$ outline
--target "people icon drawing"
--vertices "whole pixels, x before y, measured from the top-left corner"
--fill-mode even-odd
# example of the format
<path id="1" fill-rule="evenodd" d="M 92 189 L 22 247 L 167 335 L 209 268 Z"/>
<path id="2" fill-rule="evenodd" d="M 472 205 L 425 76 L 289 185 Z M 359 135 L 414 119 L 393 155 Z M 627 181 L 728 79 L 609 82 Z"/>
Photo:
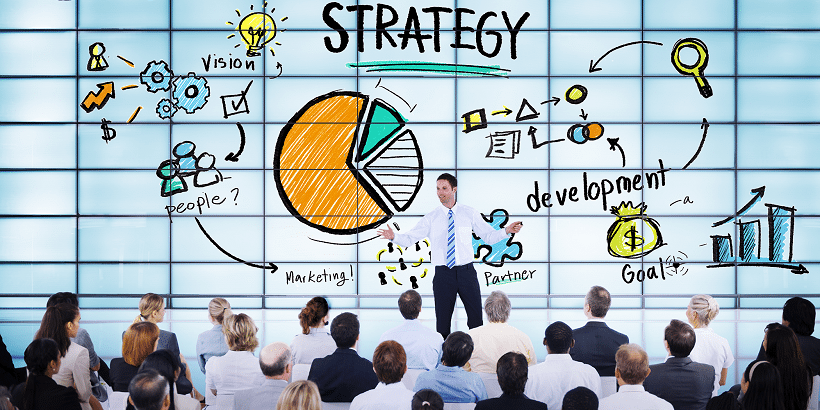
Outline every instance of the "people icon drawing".
<path id="1" fill-rule="evenodd" d="M 90 56 L 87 65 L 87 71 L 103 71 L 109 67 L 109 65 L 105 59 L 103 55 L 106 49 L 103 43 L 99 42 L 94 42 L 89 48 L 89 54 Z"/>
<path id="2" fill-rule="evenodd" d="M 185 176 L 193 175 L 197 172 L 196 163 L 196 145 L 190 141 L 184 141 L 174 146 L 172 152 L 176 162 L 179 166 L 179 176 Z"/>
<path id="3" fill-rule="evenodd" d="M 183 178 L 179 175 L 179 166 L 175 160 L 169 160 L 162 161 L 156 172 L 157 176 L 162 180 L 161 187 L 161 197 L 168 197 L 181 192 L 186 192 L 188 188 L 187 184 Z"/>
<path id="4" fill-rule="evenodd" d="M 175 145 L 172 150 L 173 158 L 163 161 L 157 169 L 157 175 L 162 181 L 161 196 L 166 197 L 182 192 L 188 192 L 188 182 L 185 177 L 193 176 L 193 186 L 201 188 L 219 183 L 226 179 L 215 166 L 216 160 L 215 156 L 206 152 L 196 155 L 196 145 L 190 141 L 184 141 Z"/>
<path id="5" fill-rule="evenodd" d="M 221 172 L 215 168 L 215 157 L 207 152 L 203 152 L 196 160 L 195 167 L 196 165 L 196 172 L 194 175 L 194 186 L 199 187 L 203 187 L 215 184 L 224 180 L 224 178 Z"/>

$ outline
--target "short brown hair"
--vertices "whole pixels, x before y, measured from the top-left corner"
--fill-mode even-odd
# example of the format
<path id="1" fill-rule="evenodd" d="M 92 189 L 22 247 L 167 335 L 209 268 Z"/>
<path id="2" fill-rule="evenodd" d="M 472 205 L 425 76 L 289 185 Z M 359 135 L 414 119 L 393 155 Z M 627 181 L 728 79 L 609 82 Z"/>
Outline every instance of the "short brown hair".
<path id="1" fill-rule="evenodd" d="M 243 313 L 232 315 L 224 319 L 223 326 L 223 332 L 226 336 L 226 340 L 229 348 L 233 351 L 254 351 L 258 345 L 258 340 L 256 336 L 258 329 L 251 318 Z"/>
<path id="2" fill-rule="evenodd" d="M 611 305 L 611 295 L 603 286 L 595 286 L 591 287 L 585 298 L 585 304 L 589 305 L 592 316 L 595 317 L 601 318 L 605 317 Z"/>
<path id="3" fill-rule="evenodd" d="M 664 334 L 664 339 L 668 344 L 671 355 L 677 357 L 688 357 L 695 345 L 696 341 L 696 335 L 693 328 L 688 324 L 674 318 L 665 329 Z"/>
<path id="4" fill-rule="evenodd" d="M 125 332 L 123 336 L 122 353 L 124 361 L 132 366 L 139 367 L 147 356 L 153 352 L 161 330 L 154 323 L 146 321 L 132 324 Z"/>
<path id="5" fill-rule="evenodd" d="M 406 370 L 406 354 L 404 348 L 397 342 L 393 340 L 388 340 L 379 344 L 374 352 L 373 359 L 373 366 L 379 381 L 388 384 L 399 382 L 403 377 Z"/>
<path id="6" fill-rule="evenodd" d="M 638 345 L 634 343 L 626 344 L 620 346 L 615 355 L 616 363 L 616 367 L 620 374 L 621 379 L 628 384 L 633 385 L 641 384 L 648 375 L 649 367 L 647 353 Z"/>
<path id="7" fill-rule="evenodd" d="M 399 310 L 405 319 L 417 319 L 420 313 L 422 302 L 420 294 L 414 290 L 408 290 L 402 293 L 398 301 Z"/>

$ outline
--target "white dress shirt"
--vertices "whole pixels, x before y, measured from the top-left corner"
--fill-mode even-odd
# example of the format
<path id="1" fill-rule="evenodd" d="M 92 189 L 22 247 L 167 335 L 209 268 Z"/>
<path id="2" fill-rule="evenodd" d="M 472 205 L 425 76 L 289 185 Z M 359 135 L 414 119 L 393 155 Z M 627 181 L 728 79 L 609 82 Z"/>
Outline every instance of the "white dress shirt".
<path id="1" fill-rule="evenodd" d="M 712 397 L 716 396 L 720 387 L 719 383 L 721 376 L 721 371 L 725 368 L 729 368 L 734 361 L 733 354 L 727 340 L 721 336 L 717 335 L 712 329 L 708 327 L 694 329 L 696 337 L 696 343 L 689 356 L 692 361 L 712 365 L 716 372 L 713 392 Z"/>
<path id="2" fill-rule="evenodd" d="M 382 410 L 386 409 L 395 410 L 410 410 L 414 392 L 410 390 L 401 382 L 386 384 L 380 382 L 374 389 L 361 393 L 354 398 L 350 405 L 350 410 Z"/>
<path id="3" fill-rule="evenodd" d="M 506 323 L 490 322 L 467 331 L 474 343 L 474 348 L 471 358 L 465 366 L 467 371 L 482 373 L 496 373 L 497 362 L 500 357 L 508 352 L 518 352 L 524 354 L 530 367 L 536 363 L 536 358 L 531 340 L 525 333 Z"/>
<path id="4" fill-rule="evenodd" d="M 60 371 L 51 377 L 56 383 L 62 386 L 76 388 L 81 407 L 85 410 L 91 410 L 89 402 L 90 396 L 92 395 L 90 379 L 89 358 L 89 354 L 87 349 L 72 341 L 65 355 L 61 360 Z"/>
<path id="5" fill-rule="evenodd" d="M 393 340 L 401 344 L 406 353 L 408 369 L 418 369 L 431 370 L 439 363 L 442 351 L 443 338 L 439 333 L 423 325 L 417 320 L 406 320 L 403 324 L 387 331 L 380 338 L 379 343 L 388 340 Z"/>
<path id="6" fill-rule="evenodd" d="M 598 410 L 674 410 L 673 406 L 668 402 L 660 398 L 645 391 L 643 385 L 622 385 L 617 393 L 600 400 Z"/>
<path id="7" fill-rule="evenodd" d="M 456 203 L 452 209 L 454 216 L 455 236 L 455 265 L 458 266 L 472 263 L 474 259 L 474 253 L 472 243 L 472 235 L 473 231 L 488 244 L 494 244 L 505 239 L 509 236 L 504 229 L 496 230 L 485 221 L 479 212 L 468 206 Z M 393 242 L 404 247 L 408 247 L 425 238 L 429 238 L 431 242 L 431 257 L 433 265 L 446 265 L 447 242 L 449 221 L 448 216 L 449 209 L 442 205 L 440 205 L 427 214 L 410 230 L 404 233 L 396 233 Z"/>
<path id="8" fill-rule="evenodd" d="M 600 377 L 595 369 L 591 366 L 571 359 L 570 354 L 548 354 L 544 362 L 530 367 L 524 393 L 528 398 L 546 403 L 549 409 L 561 409 L 564 396 L 567 392 L 577 387 L 582 386 L 589 388 L 599 397 L 601 396 L 601 384 Z"/>
<path id="9" fill-rule="evenodd" d="M 251 351 L 229 351 L 223 356 L 216 356 L 209 359 L 206 364 L 206 389 L 217 391 L 215 403 L 208 403 L 209 407 L 215 404 L 215 410 L 234 410 L 234 392 L 260 386 L 264 383 L 265 378 L 261 371 L 259 360 Z"/>

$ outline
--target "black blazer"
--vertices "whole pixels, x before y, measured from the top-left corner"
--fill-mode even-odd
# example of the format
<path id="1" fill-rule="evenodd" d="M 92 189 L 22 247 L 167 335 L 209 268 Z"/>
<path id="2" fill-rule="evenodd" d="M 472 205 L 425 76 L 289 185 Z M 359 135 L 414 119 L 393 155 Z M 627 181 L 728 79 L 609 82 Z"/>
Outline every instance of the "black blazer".
<path id="1" fill-rule="evenodd" d="M 128 388 L 132 378 L 139 372 L 139 368 L 126 363 L 123 358 L 116 358 L 111 360 L 109 373 L 112 384 L 112 390 L 118 392 L 128 392 Z M 175 393 L 184 395 L 190 393 L 193 388 L 191 382 L 181 373 L 175 384 Z"/>
<path id="2" fill-rule="evenodd" d="M 34 383 L 35 392 L 33 410 L 81 410 L 81 408 L 76 390 L 59 385 L 51 378 L 43 375 L 32 375 L 27 382 L 28 383 Z M 21 383 L 14 388 L 12 394 L 12 404 L 18 408 L 23 410 L 26 383 Z"/>
<path id="3" fill-rule="evenodd" d="M 545 403 L 527 398 L 524 394 L 516 395 L 508 395 L 505 393 L 500 396 L 501 397 L 488 399 L 477 402 L 474 410 L 548 410 L 548 407 Z"/>
<path id="4" fill-rule="evenodd" d="M 595 368 L 600 376 L 614 376 L 615 366 L 615 355 L 619 347 L 630 342 L 628 336 L 611 329 L 603 322 L 590 321 L 583 327 L 573 330 L 573 336 L 575 343 L 570 351 L 570 355 L 573 360 L 585 363 Z"/>
<path id="5" fill-rule="evenodd" d="M 334 353 L 323 358 L 314 359 L 309 372 L 308 380 L 316 382 L 323 402 L 350 402 L 358 395 L 364 392 L 375 388 L 379 381 L 374 371 L 372 362 L 359 356 L 356 351 L 348 348 L 338 348 Z"/>
<path id="6" fill-rule="evenodd" d="M 711 397 L 714 386 L 715 372 L 714 367 L 710 365 L 694 362 L 688 357 L 684 358 L 670 357 L 663 363 L 650 366 L 651 372 L 644 381 L 643 385 L 646 391 L 663 399 L 672 404 L 675 410 L 704 410 Z"/>
<path id="7" fill-rule="evenodd" d="M 14 365 L 12 357 L 8 351 L 6 346 L 2 340 L 2 336 L 0 334 L 0 385 L 10 387 L 20 382 L 17 371 Z"/>

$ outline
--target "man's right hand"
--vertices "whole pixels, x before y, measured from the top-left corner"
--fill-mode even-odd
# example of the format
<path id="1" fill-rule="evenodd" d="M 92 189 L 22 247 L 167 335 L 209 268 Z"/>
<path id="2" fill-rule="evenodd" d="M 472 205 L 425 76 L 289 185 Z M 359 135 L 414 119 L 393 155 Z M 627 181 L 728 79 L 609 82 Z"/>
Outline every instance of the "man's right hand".
<path id="1" fill-rule="evenodd" d="M 381 229 L 376 232 L 383 238 L 388 240 L 392 240 L 395 238 L 395 234 L 388 224 L 386 227 L 388 229 Z"/>

